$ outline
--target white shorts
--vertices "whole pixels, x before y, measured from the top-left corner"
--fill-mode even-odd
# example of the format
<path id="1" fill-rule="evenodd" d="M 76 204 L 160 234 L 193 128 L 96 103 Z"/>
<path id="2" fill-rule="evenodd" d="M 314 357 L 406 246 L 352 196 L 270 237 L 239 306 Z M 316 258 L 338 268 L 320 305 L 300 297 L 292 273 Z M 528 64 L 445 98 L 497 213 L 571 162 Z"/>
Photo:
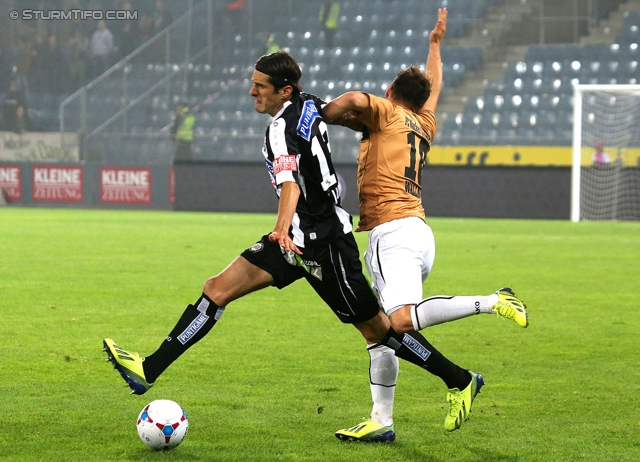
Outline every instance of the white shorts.
<path id="1" fill-rule="evenodd" d="M 372 280 L 372 286 L 385 312 L 389 315 L 398 309 L 406 305 L 419 303 L 423 299 L 422 290 L 422 285 L 427 278 L 433 265 L 435 256 L 435 240 L 431 229 L 420 217 L 409 217 L 396 220 L 376 226 L 370 233 L 368 246 L 365 252 L 365 263 Z"/>

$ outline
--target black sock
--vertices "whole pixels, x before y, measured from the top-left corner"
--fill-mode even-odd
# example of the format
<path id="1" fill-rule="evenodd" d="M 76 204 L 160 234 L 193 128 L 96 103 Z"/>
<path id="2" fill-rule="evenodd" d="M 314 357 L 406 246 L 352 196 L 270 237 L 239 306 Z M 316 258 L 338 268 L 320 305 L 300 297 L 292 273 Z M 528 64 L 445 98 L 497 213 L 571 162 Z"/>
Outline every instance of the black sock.
<path id="1" fill-rule="evenodd" d="M 155 352 L 145 358 L 143 364 L 146 380 L 150 383 L 154 383 L 158 376 L 174 361 L 188 349 L 205 336 L 211 329 L 224 312 L 224 308 L 219 307 L 203 293 L 195 305 L 188 306 L 173 329 Z"/>
<path id="2" fill-rule="evenodd" d="M 427 341 L 427 339 L 419 333 L 415 331 L 404 334 L 399 334 L 391 327 L 389 331 L 381 343 L 391 348 L 395 351 L 396 356 L 419 366 L 423 368 L 442 379 L 448 388 L 457 388 L 461 391 L 468 386 L 471 380 L 471 376 L 468 371 L 456 365 L 445 357 Z"/>

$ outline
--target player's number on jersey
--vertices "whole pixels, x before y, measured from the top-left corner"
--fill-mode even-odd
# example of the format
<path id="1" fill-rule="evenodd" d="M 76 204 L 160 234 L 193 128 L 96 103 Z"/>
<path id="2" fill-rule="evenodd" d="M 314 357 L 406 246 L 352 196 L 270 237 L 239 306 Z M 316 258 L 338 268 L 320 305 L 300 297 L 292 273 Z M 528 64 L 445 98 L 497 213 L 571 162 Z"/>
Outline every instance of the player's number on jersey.
<path id="1" fill-rule="evenodd" d="M 327 131 L 327 126 L 325 122 L 321 121 L 318 126 L 320 134 L 320 136 L 314 136 L 311 141 L 311 150 L 313 155 L 317 157 L 322 177 L 322 187 L 324 191 L 329 190 L 333 185 L 337 184 L 337 179 L 335 175 L 331 173 L 327 159 L 330 149 L 329 141 Z"/>
<path id="2" fill-rule="evenodd" d="M 410 180 L 419 184 L 421 183 L 422 167 L 424 166 L 429 146 L 425 140 L 416 136 L 415 132 L 409 132 L 407 135 L 407 143 L 410 148 L 410 159 L 409 166 L 405 167 L 405 177 Z M 417 151 L 419 154 L 419 160 L 416 155 Z M 416 141 L 419 140 L 418 146 L 416 146 Z"/>

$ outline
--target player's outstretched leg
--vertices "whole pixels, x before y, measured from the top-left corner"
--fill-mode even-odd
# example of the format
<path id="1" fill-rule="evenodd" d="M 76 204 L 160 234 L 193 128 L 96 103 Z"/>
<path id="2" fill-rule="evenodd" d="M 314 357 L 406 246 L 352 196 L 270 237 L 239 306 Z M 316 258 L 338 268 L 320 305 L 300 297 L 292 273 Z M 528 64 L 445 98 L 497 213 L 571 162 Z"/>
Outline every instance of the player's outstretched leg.
<path id="1" fill-rule="evenodd" d="M 131 394 L 136 394 L 140 395 L 144 393 L 153 386 L 153 383 L 149 383 L 146 379 L 143 367 L 144 358 L 140 358 L 138 353 L 128 351 L 120 347 L 111 339 L 105 338 L 103 341 L 103 351 L 107 352 L 108 360 L 111 362 L 131 388 Z"/>
<path id="2" fill-rule="evenodd" d="M 461 391 L 457 388 L 450 389 L 447 395 L 447 399 L 449 402 L 449 412 L 445 419 L 445 431 L 453 431 L 458 429 L 471 411 L 472 404 L 476 396 L 484 384 L 484 379 L 480 374 L 470 371 L 471 381 L 467 387 Z"/>
<path id="3" fill-rule="evenodd" d="M 510 288 L 505 287 L 495 292 L 498 296 L 498 301 L 493 305 L 492 309 L 498 316 L 512 320 L 525 329 L 528 325 L 528 315 L 526 309 L 526 305 L 516 297 L 514 291 Z"/>
<path id="4" fill-rule="evenodd" d="M 345 429 L 340 430 L 335 433 L 336 437 L 342 440 L 352 441 L 373 442 L 390 442 L 395 440 L 395 436 L 394 425 L 385 426 L 378 422 L 369 419 L 355 426 Z"/>
<path id="5" fill-rule="evenodd" d="M 526 307 L 522 301 L 516 298 L 512 288 L 503 288 L 487 296 L 480 295 L 472 296 L 453 296 L 441 295 L 429 297 L 410 307 L 411 322 L 414 330 L 419 331 L 427 327 L 449 322 L 479 314 L 494 314 L 500 317 L 512 320 L 522 327 L 528 327 Z"/>
<path id="6" fill-rule="evenodd" d="M 138 354 L 127 351 L 119 347 L 110 339 L 104 339 L 104 351 L 108 352 L 109 359 L 132 389 L 132 394 L 143 394 L 149 389 L 160 375 L 182 354 L 206 335 L 216 323 L 222 315 L 224 308 L 217 305 L 203 293 L 194 306 L 189 304 L 175 326 L 156 351 L 145 358 L 141 358 Z"/>

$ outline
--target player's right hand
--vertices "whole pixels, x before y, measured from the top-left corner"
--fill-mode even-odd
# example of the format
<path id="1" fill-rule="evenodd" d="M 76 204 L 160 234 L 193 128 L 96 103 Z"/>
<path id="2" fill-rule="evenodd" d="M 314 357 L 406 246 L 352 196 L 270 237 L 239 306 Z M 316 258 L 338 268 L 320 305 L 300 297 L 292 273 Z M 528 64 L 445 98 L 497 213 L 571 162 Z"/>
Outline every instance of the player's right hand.
<path id="1" fill-rule="evenodd" d="M 430 35 L 430 43 L 440 43 L 446 32 L 447 8 L 438 8 L 438 20 L 433 30 Z"/>

